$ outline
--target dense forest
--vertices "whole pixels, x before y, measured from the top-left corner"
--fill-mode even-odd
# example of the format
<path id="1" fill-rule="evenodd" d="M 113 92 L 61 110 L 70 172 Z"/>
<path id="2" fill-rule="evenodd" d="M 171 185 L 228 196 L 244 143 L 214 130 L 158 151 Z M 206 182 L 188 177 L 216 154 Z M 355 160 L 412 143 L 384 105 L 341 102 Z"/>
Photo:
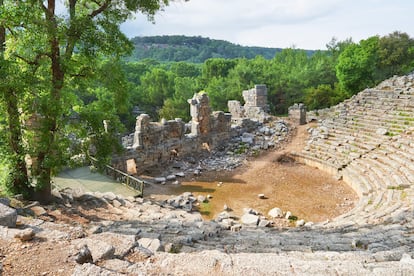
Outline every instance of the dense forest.
<path id="1" fill-rule="evenodd" d="M 129 60 L 137 61 L 149 58 L 162 62 L 176 62 L 181 61 L 197 63 L 201 63 L 210 58 L 224 58 L 228 59 L 239 58 L 246 58 L 250 59 L 260 55 L 267 59 L 272 59 L 276 53 L 281 52 L 281 48 L 250 47 L 237 45 L 226 41 L 200 37 L 200 36 L 195 37 L 181 36 L 176 35 L 174 36 L 159 36 L 137 37 L 133 38 L 134 50 Z M 310 55 L 313 52 L 309 51 Z"/>
<path id="2" fill-rule="evenodd" d="M 414 40 L 405 33 L 395 32 L 382 37 L 375 36 L 354 43 L 351 39 L 340 41 L 333 39 L 327 43 L 326 50 L 315 51 L 311 54 L 304 50 L 288 48 L 276 53 L 270 60 L 260 55 L 251 58 L 236 58 L 232 59 L 218 58 L 211 58 L 202 63 L 176 62 L 162 62 L 152 59 L 124 62 L 122 65 L 129 87 L 130 104 L 137 106 L 143 111 L 150 114 L 156 120 L 162 117 L 169 119 L 179 117 L 189 120 L 189 115 L 186 99 L 190 98 L 194 93 L 203 90 L 207 92 L 214 110 L 227 110 L 227 100 L 234 99 L 242 101 L 241 94 L 243 90 L 251 88 L 255 84 L 266 84 L 268 88 L 268 98 L 273 114 L 286 114 L 289 106 L 297 102 L 304 102 L 311 109 L 318 109 L 333 105 L 349 97 L 367 87 L 371 87 L 383 80 L 395 74 L 404 74 L 414 69 Z M 132 125 L 128 125 L 128 129 L 132 129 Z"/>
<path id="3" fill-rule="evenodd" d="M 0 113 L 0 193 L 22 194 L 26 197 L 46 201 L 50 198 L 52 176 L 64 167 L 82 163 L 89 154 L 93 154 L 102 165 L 108 162 L 113 152 L 122 150 L 118 143 L 120 135 L 133 131 L 136 115 L 142 112 L 150 114 L 154 120 L 176 118 L 190 119 L 187 100 L 202 89 L 208 93 L 213 109 L 227 111 L 227 100 L 242 100 L 242 91 L 256 84 L 266 84 L 272 114 L 285 115 L 288 107 L 296 102 L 303 102 L 311 109 L 324 108 L 335 104 L 393 75 L 409 73 L 414 67 L 414 40 L 405 33 L 395 32 L 385 36 L 373 36 L 357 42 L 331 40 L 325 50 L 310 52 L 298 49 L 266 49 L 251 47 L 247 48 L 220 41 L 197 37 L 188 38 L 181 36 L 128 39 L 119 29 L 120 24 L 136 12 L 143 12 L 151 20 L 156 12 L 170 3 L 166 0 L 134 1 L 115 1 L 120 5 L 108 5 L 108 1 L 68 1 L 65 12 L 57 13 L 57 1 L 19 1 L 0 0 Z M 136 46 L 143 45 L 157 45 L 153 56 L 138 56 L 147 51 Z M 104 119 L 109 127 L 102 127 Z"/>

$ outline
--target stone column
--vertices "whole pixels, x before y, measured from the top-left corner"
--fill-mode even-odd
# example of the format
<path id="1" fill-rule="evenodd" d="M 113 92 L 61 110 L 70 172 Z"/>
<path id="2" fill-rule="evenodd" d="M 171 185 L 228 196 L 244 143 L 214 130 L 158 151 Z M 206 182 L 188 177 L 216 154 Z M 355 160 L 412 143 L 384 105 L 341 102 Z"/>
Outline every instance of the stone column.
<path id="1" fill-rule="evenodd" d="M 191 134 L 195 136 L 203 135 L 207 135 L 210 131 L 210 119 L 211 109 L 209 105 L 209 98 L 205 92 L 201 92 L 194 95 L 193 98 L 188 100 L 188 102 L 190 105 L 190 114 L 192 118 L 191 123 Z"/>
<path id="2" fill-rule="evenodd" d="M 296 102 L 293 106 L 289 107 L 288 111 L 288 115 L 290 119 L 297 122 L 299 125 L 303 125 L 307 123 L 306 118 L 306 107 L 303 103 L 297 104 Z"/>
<path id="3" fill-rule="evenodd" d="M 146 133 L 148 129 L 148 126 L 150 122 L 150 116 L 147 114 L 140 114 L 136 119 L 136 126 L 134 135 L 134 139 L 133 148 L 144 147 L 145 147 L 145 140 L 144 138 Z"/>

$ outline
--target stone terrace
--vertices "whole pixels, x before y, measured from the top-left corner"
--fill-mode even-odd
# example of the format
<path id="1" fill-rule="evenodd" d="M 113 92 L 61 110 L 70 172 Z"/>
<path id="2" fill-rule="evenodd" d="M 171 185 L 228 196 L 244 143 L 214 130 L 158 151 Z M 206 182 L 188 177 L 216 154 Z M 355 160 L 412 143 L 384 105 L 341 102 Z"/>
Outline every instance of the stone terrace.
<path id="1" fill-rule="evenodd" d="M 414 121 L 414 75 L 399 77 L 394 77 L 383 82 L 373 89 L 367 89 L 331 109 L 321 111 L 317 127 L 309 128 L 310 138 L 304 150 L 296 154 L 299 159 L 310 165 L 315 166 L 334 174 L 341 178 L 354 188 L 360 197 L 358 204 L 352 211 L 337 218 L 332 222 L 326 224 L 326 226 L 358 226 L 397 223 L 403 223 L 407 220 L 411 220 L 413 215 L 414 181 L 414 143 L 413 139 Z"/>

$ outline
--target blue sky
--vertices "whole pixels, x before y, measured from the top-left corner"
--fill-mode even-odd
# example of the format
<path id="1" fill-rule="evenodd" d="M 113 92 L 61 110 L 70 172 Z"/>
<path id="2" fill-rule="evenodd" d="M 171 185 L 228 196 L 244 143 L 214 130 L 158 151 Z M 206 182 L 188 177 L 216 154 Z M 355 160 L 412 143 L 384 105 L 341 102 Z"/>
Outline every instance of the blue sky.
<path id="1" fill-rule="evenodd" d="M 281 47 L 279 48 L 294 47 L 305 49 L 326 49 L 325 45 L 334 37 L 340 40 L 351 38 L 356 42 L 374 35 L 386 35 L 396 30 L 408 33 L 412 37 L 414 37 L 414 1 L 410 0 L 270 0 L 190 0 L 189 2 L 179 1 L 174 1 L 165 10 L 158 13 L 155 18 L 155 24 L 149 23 L 144 15 L 137 14 L 135 18 L 123 24 L 121 28 L 128 37 L 158 35 L 179 35 L 200 36 L 226 40 L 235 43 L 248 46 Z"/>

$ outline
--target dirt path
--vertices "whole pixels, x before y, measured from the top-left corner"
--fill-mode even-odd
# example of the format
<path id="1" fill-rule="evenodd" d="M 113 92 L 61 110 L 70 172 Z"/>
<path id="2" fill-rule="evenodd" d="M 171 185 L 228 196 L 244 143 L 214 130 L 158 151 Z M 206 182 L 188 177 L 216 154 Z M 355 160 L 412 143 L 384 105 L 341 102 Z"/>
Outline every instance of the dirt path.
<path id="1" fill-rule="evenodd" d="M 235 215 L 240 216 L 243 212 L 243 208 L 253 208 L 266 215 L 269 210 L 275 207 L 279 207 L 284 211 L 290 211 L 296 216 L 309 221 L 318 222 L 333 218 L 353 208 L 357 197 L 353 190 L 342 181 L 338 181 L 328 174 L 314 168 L 299 164 L 289 157 L 289 153 L 293 151 L 299 152 L 305 144 L 309 125 L 297 127 L 289 142 L 280 149 L 267 152 L 256 158 L 252 158 L 248 163 L 231 172 L 214 172 L 206 173 L 199 177 L 185 180 L 179 187 L 171 185 L 162 186 L 158 185 L 146 190 L 146 194 L 155 199 L 161 200 L 190 190 L 194 195 L 212 195 L 211 202 L 202 205 L 200 210 L 207 220 L 213 218 L 222 211 L 225 204 L 233 210 Z M 267 199 L 259 199 L 257 194 L 264 194 Z"/>

